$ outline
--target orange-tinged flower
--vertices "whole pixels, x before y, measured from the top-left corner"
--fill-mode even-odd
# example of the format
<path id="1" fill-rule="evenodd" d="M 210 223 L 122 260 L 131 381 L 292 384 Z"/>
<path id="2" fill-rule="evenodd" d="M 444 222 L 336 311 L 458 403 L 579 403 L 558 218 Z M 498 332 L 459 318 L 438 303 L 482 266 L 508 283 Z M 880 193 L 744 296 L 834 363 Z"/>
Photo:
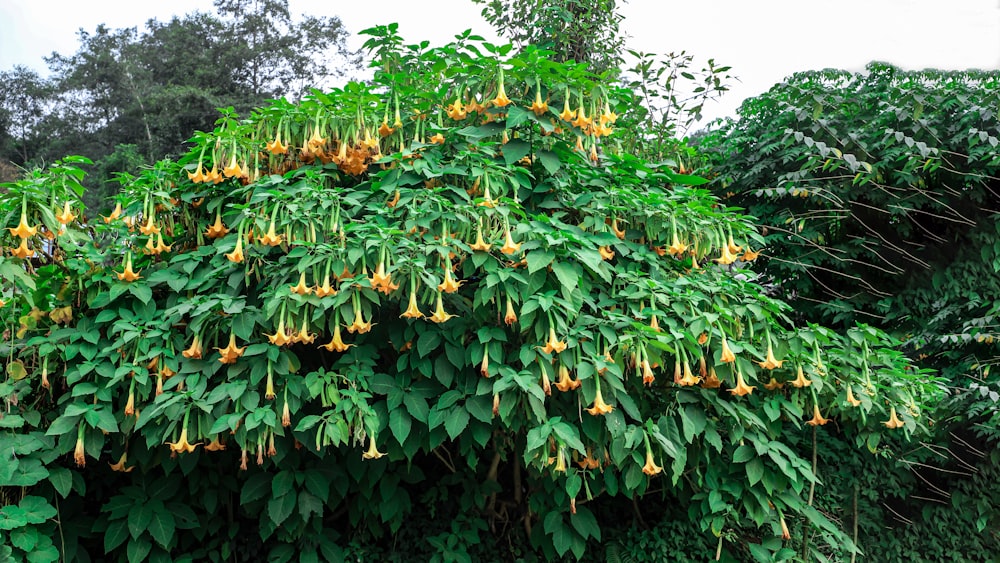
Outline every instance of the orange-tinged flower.
<path id="1" fill-rule="evenodd" d="M 793 387 L 800 388 L 807 387 L 812 384 L 811 380 L 805 378 L 803 370 L 801 364 L 797 368 L 797 378 L 789 382 Z"/>
<path id="2" fill-rule="evenodd" d="M 35 227 L 31 227 L 27 224 L 25 212 L 22 212 L 19 224 L 16 228 L 8 228 L 11 234 L 22 239 L 26 239 L 37 234 L 38 230 L 37 226 Z"/>
<path id="3" fill-rule="evenodd" d="M 276 398 L 276 394 L 274 385 L 273 374 L 270 369 L 268 369 L 265 386 L 265 393 L 264 398 L 267 400 L 273 400 Z"/>
<path id="4" fill-rule="evenodd" d="M 446 113 L 451 119 L 458 120 L 463 120 L 467 116 L 467 112 L 465 108 L 464 109 L 460 99 L 457 97 L 453 104 L 447 107 Z"/>
<path id="5" fill-rule="evenodd" d="M 217 433 L 210 442 L 204 446 L 203 450 L 212 452 L 219 451 L 225 451 L 226 447 L 225 443 L 221 441 L 219 436 Z"/>
<path id="6" fill-rule="evenodd" d="M 355 344 L 346 344 L 343 342 L 339 323 L 335 325 L 331 342 L 319 346 L 331 352 L 344 352 Z"/>
<path id="7" fill-rule="evenodd" d="M 645 464 L 642 469 L 643 473 L 649 476 L 653 476 L 661 473 L 663 468 L 661 466 L 657 466 L 654 459 L 652 451 L 650 448 L 647 448 L 646 456 L 646 460 Z"/>
<path id="8" fill-rule="evenodd" d="M 744 396 L 752 393 L 755 387 L 746 385 L 743 375 L 741 371 L 737 371 L 737 384 L 735 388 L 728 390 L 731 394 L 739 396 Z"/>
<path id="9" fill-rule="evenodd" d="M 287 399 L 287 392 L 286 390 L 285 399 L 283 402 L 282 414 L 281 421 L 282 427 L 289 427 L 291 424 L 291 415 L 290 410 Z"/>
<path id="10" fill-rule="evenodd" d="M 452 275 L 450 267 L 445 267 L 445 276 L 443 282 L 437 286 L 439 290 L 445 293 L 453 293 L 457 291 L 464 282 L 465 281 L 456 281 Z"/>
<path id="11" fill-rule="evenodd" d="M 306 284 L 306 275 L 304 271 L 300 273 L 300 278 L 297 285 L 290 286 L 290 292 L 300 295 L 308 295 L 312 293 L 312 287 Z"/>
<path id="12" fill-rule="evenodd" d="M 558 340 L 553 326 L 550 324 L 548 341 L 546 343 L 544 347 L 540 347 L 542 351 L 550 354 L 563 352 L 567 347 L 567 342 Z"/>
<path id="13" fill-rule="evenodd" d="M 567 91 L 567 94 L 564 100 L 564 108 L 560 116 L 563 121 L 570 122 L 575 118 L 576 112 L 570 108 L 569 96 Z"/>
<path id="14" fill-rule="evenodd" d="M 768 346 L 767 353 L 765 361 L 759 362 L 758 363 L 763 369 L 767 369 L 769 370 L 782 367 L 783 360 L 777 360 L 774 356 L 773 349 L 769 338 L 768 340 Z"/>
<path id="15" fill-rule="evenodd" d="M 199 162 L 196 172 L 188 172 L 187 174 L 190 180 L 195 183 L 201 183 L 206 181 L 204 170 L 201 162 Z"/>
<path id="16" fill-rule="evenodd" d="M 382 124 L 378 127 L 378 132 L 381 137 L 386 137 L 390 135 L 394 132 L 394 129 L 388 125 L 387 120 L 384 120 Z"/>
<path id="17" fill-rule="evenodd" d="M 35 251 L 27 246 L 27 239 L 22 239 L 20 244 L 18 247 L 10 249 L 12 255 L 19 258 L 24 259 L 30 258 L 35 255 Z"/>
<path id="18" fill-rule="evenodd" d="M 511 100 L 507 96 L 502 80 L 499 86 L 499 90 L 495 99 L 494 97 L 493 104 L 497 107 L 502 108 L 510 104 Z"/>
<path id="19" fill-rule="evenodd" d="M 201 442 L 193 444 L 189 443 L 188 440 L 187 425 L 184 424 L 178 441 L 173 443 L 168 442 L 171 451 L 175 453 L 190 453 L 194 451 L 198 445 L 201 445 Z M 187 419 L 185 416 L 185 423 L 186 423 Z"/>
<path id="20" fill-rule="evenodd" d="M 440 132 L 435 134 L 428 139 L 431 144 L 445 144 L 445 138 Z"/>
<path id="21" fill-rule="evenodd" d="M 222 169 L 222 174 L 227 178 L 237 178 L 243 175 L 243 170 L 238 162 L 236 162 L 236 155 L 234 152 L 232 157 L 229 161 L 229 165 Z"/>
<path id="22" fill-rule="evenodd" d="M 282 243 L 284 235 L 278 235 L 275 230 L 275 224 L 273 220 L 269 223 L 269 228 L 266 234 L 261 236 L 257 239 L 261 244 L 274 247 Z"/>
<path id="23" fill-rule="evenodd" d="M 113 221 L 122 216 L 123 210 L 120 202 L 117 202 L 115 207 L 112 212 L 108 217 L 104 217 L 103 219 L 106 224 L 110 224 Z"/>
<path id="24" fill-rule="evenodd" d="M 593 416 L 605 415 L 613 411 L 615 407 L 605 403 L 599 386 L 598 386 L 595 397 L 593 406 L 585 410 Z"/>
<path id="25" fill-rule="evenodd" d="M 169 245 L 166 245 L 164 241 L 161 233 L 157 233 L 157 243 L 155 247 L 155 253 L 158 254 L 165 252 L 170 252 L 173 246 Z"/>
<path id="26" fill-rule="evenodd" d="M 743 249 L 738 245 L 734 241 L 732 234 L 729 234 L 727 246 L 730 253 L 734 255 L 738 255 Z"/>
<path id="27" fill-rule="evenodd" d="M 779 518 L 782 535 L 782 540 L 790 540 L 791 536 L 786 522 L 783 515 L 779 515 Z"/>
<path id="28" fill-rule="evenodd" d="M 747 250 L 743 255 L 741 259 L 746 262 L 749 262 L 754 260 L 759 257 L 759 253 L 751 250 Z"/>
<path id="29" fill-rule="evenodd" d="M 768 383 L 764 384 L 764 388 L 770 391 L 774 391 L 783 388 L 784 384 L 779 382 L 772 376 Z"/>
<path id="30" fill-rule="evenodd" d="M 332 287 L 331 282 L 330 274 L 328 272 L 324 278 L 323 284 L 314 288 L 314 291 L 317 296 L 321 298 L 334 295 L 338 292 L 336 289 Z"/>
<path id="31" fill-rule="evenodd" d="M 700 377 L 694 375 L 690 367 L 689 363 L 685 361 L 683 366 L 684 370 L 684 377 L 680 381 L 680 385 L 685 386 L 694 386 L 700 382 Z"/>
<path id="32" fill-rule="evenodd" d="M 149 214 L 147 218 L 146 224 L 139 227 L 140 232 L 144 235 L 148 235 L 157 234 L 160 232 L 160 228 L 155 224 L 153 214 Z"/>
<path id="33" fill-rule="evenodd" d="M 217 163 L 213 163 L 213 167 L 209 172 L 204 175 L 203 180 L 205 183 L 210 182 L 214 184 L 217 184 L 223 181 L 224 177 L 218 170 Z"/>
<path id="34" fill-rule="evenodd" d="M 411 290 L 410 294 L 408 307 L 405 312 L 399 316 L 402 318 L 409 318 L 413 319 L 418 318 L 422 318 L 424 315 L 419 309 L 416 297 L 416 292 Z"/>
<path id="35" fill-rule="evenodd" d="M 278 131 L 273 141 L 266 143 L 266 148 L 271 154 L 276 155 L 286 154 L 288 149 L 288 145 L 283 144 L 280 137 L 280 131 Z"/>
<path id="36" fill-rule="evenodd" d="M 241 236 L 237 236 L 237 242 L 233 252 L 224 254 L 224 255 L 228 260 L 234 263 L 239 263 L 243 262 L 245 258 L 243 250 L 243 239 Z"/>
<path id="37" fill-rule="evenodd" d="M 615 235 L 620 239 L 624 240 L 627 232 L 619 227 L 617 218 L 613 218 L 611 224 L 611 228 Z"/>
<path id="38" fill-rule="evenodd" d="M 294 335 L 295 341 L 300 342 L 305 344 L 309 344 L 313 343 L 317 335 L 308 331 L 308 318 L 304 316 L 303 317 L 302 325 L 298 333 Z"/>
<path id="39" fill-rule="evenodd" d="M 701 384 L 702 388 L 709 389 L 716 389 L 721 387 L 721 381 L 718 377 L 715 371 L 714 367 L 710 367 L 708 375 Z"/>
<path id="40" fill-rule="evenodd" d="M 131 253 L 126 254 L 124 271 L 120 273 L 115 272 L 117 277 L 120 281 L 124 281 L 128 283 L 136 280 L 141 277 L 137 272 L 133 271 Z"/>
<path id="41" fill-rule="evenodd" d="M 360 307 L 355 307 L 355 317 L 352 323 L 346 327 L 349 333 L 354 333 L 363 334 L 369 332 L 373 325 L 371 321 L 366 322 L 364 321 Z"/>
<path id="42" fill-rule="evenodd" d="M 561 392 L 567 392 L 579 388 L 582 384 L 578 379 L 576 380 L 571 379 L 568 368 L 564 365 L 560 365 L 558 369 L 558 379 L 555 385 Z"/>
<path id="43" fill-rule="evenodd" d="M 714 260 L 716 262 L 721 265 L 727 265 L 731 264 L 737 260 L 738 256 L 731 252 L 729 247 L 723 244 L 720 257 Z"/>
<path id="44" fill-rule="evenodd" d="M 219 361 L 224 364 L 232 364 L 236 362 L 239 357 L 241 357 L 246 349 L 246 347 L 237 347 L 236 344 L 235 335 L 231 333 L 228 345 L 224 348 L 216 348 L 220 354 Z"/>
<path id="45" fill-rule="evenodd" d="M 651 366 L 648 360 L 648 358 L 644 358 L 640 365 L 642 374 L 642 381 L 644 385 L 650 385 L 655 382 L 655 375 L 652 370 Z"/>
<path id="46" fill-rule="evenodd" d="M 477 229 L 477 238 L 474 244 L 470 245 L 470 249 L 474 251 L 479 251 L 488 252 L 492 245 L 485 242 L 483 238 L 481 229 Z"/>
<path id="47" fill-rule="evenodd" d="M 546 102 L 542 100 L 541 96 L 540 91 L 536 90 L 536 96 L 534 101 L 530 107 L 528 108 L 536 114 L 536 116 L 541 116 L 548 111 L 548 106 Z"/>
<path id="48" fill-rule="evenodd" d="M 513 241 L 511 233 L 508 226 L 505 230 L 505 241 L 504 245 L 500 249 L 502 253 L 509 255 L 513 255 L 519 251 L 521 247 L 521 243 L 516 243 Z"/>
<path id="49" fill-rule="evenodd" d="M 112 464 L 109 463 L 109 466 L 113 471 L 126 473 L 131 472 L 134 468 L 134 466 L 127 466 L 127 452 L 123 452 L 119 459 L 118 463 Z"/>
<path id="50" fill-rule="evenodd" d="M 483 378 L 487 378 L 490 376 L 489 371 L 489 351 L 488 346 L 484 345 L 483 357 L 481 363 L 480 368 L 480 372 Z"/>
<path id="51" fill-rule="evenodd" d="M 445 313 L 443 306 L 442 293 L 438 291 L 436 303 L 436 311 L 427 319 L 436 323 L 443 323 L 457 315 Z"/>
<path id="52" fill-rule="evenodd" d="M 69 201 L 64 202 L 64 207 L 62 213 L 56 214 L 55 217 L 59 223 L 63 225 L 67 225 L 77 218 L 72 212 Z"/>
<path id="53" fill-rule="evenodd" d="M 683 253 L 688 247 L 686 244 L 682 244 L 677 235 L 675 231 L 672 236 L 672 244 L 667 248 L 667 252 L 673 256 L 676 257 Z"/>
<path id="54" fill-rule="evenodd" d="M 846 401 L 853 407 L 857 407 L 861 405 L 861 401 L 854 396 L 852 391 L 852 387 L 848 384 L 847 389 Z"/>
<path id="55" fill-rule="evenodd" d="M 730 363 L 735 362 L 735 355 L 732 351 L 728 345 L 727 339 L 724 333 L 722 339 L 722 349 L 720 357 L 720 361 L 726 363 Z"/>
<path id="56" fill-rule="evenodd" d="M 599 253 L 603 260 L 610 261 L 615 257 L 615 253 L 610 246 L 602 246 L 598 248 Z"/>
<path id="57" fill-rule="evenodd" d="M 813 418 L 805 423 L 812 426 L 825 425 L 830 419 L 823 418 L 820 412 L 818 405 L 814 403 L 814 411 Z"/>
<path id="58" fill-rule="evenodd" d="M 206 228 L 205 235 L 208 238 L 213 239 L 220 238 L 228 233 L 229 229 L 224 225 L 221 218 L 221 214 L 217 211 L 214 224 Z"/>
<path id="59" fill-rule="evenodd" d="M 392 198 L 386 202 L 386 206 L 390 208 L 394 208 L 398 203 L 400 199 L 400 193 L 399 189 L 396 189 Z"/>
<path id="60" fill-rule="evenodd" d="M 578 128 L 586 130 L 590 125 L 592 123 L 592 119 L 586 116 L 584 109 L 581 102 L 581 104 L 576 112 L 576 118 L 571 123 Z"/>
<path id="61" fill-rule="evenodd" d="M 386 273 L 384 262 L 380 262 L 375 271 L 369 280 L 372 288 L 387 295 L 398 288 L 398 284 L 392 283 L 391 274 Z"/>
<path id="62" fill-rule="evenodd" d="M 511 326 L 513 323 L 517 322 L 518 318 L 516 313 L 511 299 L 509 294 L 506 299 L 506 312 L 504 317 L 504 321 L 507 326 Z"/>
<path id="63" fill-rule="evenodd" d="M 888 421 L 882 422 L 886 427 L 890 429 L 896 429 L 900 428 L 904 426 L 904 422 L 897 417 L 896 411 L 894 406 L 891 407 L 890 417 Z"/>
<path id="64" fill-rule="evenodd" d="M 202 358 L 203 351 L 202 349 L 202 345 L 200 340 L 200 336 L 196 334 L 193 339 L 192 343 L 188 349 L 182 352 L 182 356 L 189 359 L 198 359 Z"/>
<path id="65" fill-rule="evenodd" d="M 283 346 L 292 342 L 292 338 L 286 333 L 284 316 L 279 321 L 275 334 L 272 335 L 264 334 L 269 339 L 270 343 L 279 346 Z"/>
<path id="66" fill-rule="evenodd" d="M 366 460 L 371 459 L 378 459 L 384 456 L 385 454 L 377 450 L 376 443 L 374 437 L 372 437 L 369 442 L 369 446 L 368 450 L 364 453 L 362 457 Z"/>

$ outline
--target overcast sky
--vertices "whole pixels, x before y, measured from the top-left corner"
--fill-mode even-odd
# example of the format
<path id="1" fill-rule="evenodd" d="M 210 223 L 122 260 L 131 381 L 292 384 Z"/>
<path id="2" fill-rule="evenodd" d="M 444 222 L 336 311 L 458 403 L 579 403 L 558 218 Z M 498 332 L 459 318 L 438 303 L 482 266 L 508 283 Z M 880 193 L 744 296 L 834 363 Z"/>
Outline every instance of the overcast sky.
<path id="1" fill-rule="evenodd" d="M 667 0 L 630 0 L 621 7 L 625 18 L 622 24 L 632 49 L 657 53 L 687 51 L 702 60 L 710 58 L 730 66 L 741 81 L 708 114 L 712 116 L 731 115 L 743 99 L 760 93 L 795 71 L 833 67 L 861 71 L 869 60 L 887 61 L 909 69 L 1000 68 L 1000 0 L 689 0 L 680 3 Z M 212 11 L 212 0 L 175 0 L 154 3 L 113 0 L 0 0 L 0 70 L 21 63 L 45 72 L 43 57 L 54 51 L 69 55 L 77 49 L 77 29 L 93 31 L 100 22 L 112 27 L 142 27 L 149 18 L 164 19 L 196 10 Z M 467 0 L 337 2 L 326 0 L 289 0 L 292 14 L 337 15 L 352 34 L 370 26 L 398 21 L 403 38 L 414 43 L 425 39 L 440 45 L 467 28 L 489 37 L 495 37 L 480 15 L 481 7 Z"/>

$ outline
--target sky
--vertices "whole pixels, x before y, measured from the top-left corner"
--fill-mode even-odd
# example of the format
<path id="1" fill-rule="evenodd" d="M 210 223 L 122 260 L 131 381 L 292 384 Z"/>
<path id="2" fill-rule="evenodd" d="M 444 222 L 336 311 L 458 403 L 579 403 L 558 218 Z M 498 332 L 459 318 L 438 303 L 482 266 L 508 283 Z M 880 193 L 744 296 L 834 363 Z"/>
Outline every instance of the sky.
<path id="1" fill-rule="evenodd" d="M 701 62 L 713 57 L 717 63 L 731 66 L 739 81 L 732 83 L 731 91 L 705 112 L 708 118 L 732 115 L 744 98 L 762 93 L 796 71 L 836 67 L 859 72 L 872 60 L 889 62 L 906 69 L 1000 69 L 1000 0 L 733 0 L 629 0 L 620 7 L 629 48 L 647 53 L 688 52 Z M 120 0 L 0 0 L 0 70 L 21 64 L 46 72 L 43 58 L 54 51 L 68 55 L 76 51 L 78 29 L 92 31 L 102 22 L 113 28 L 141 27 L 151 18 L 163 20 L 196 10 L 212 11 L 212 0 L 171 0 L 167 2 L 124 2 Z M 467 28 L 490 39 L 497 37 L 480 15 L 481 7 L 468 0 L 338 2 L 326 0 L 288 0 L 293 15 L 339 16 L 360 47 L 356 32 L 375 25 L 399 22 L 401 35 L 409 42 L 430 41 L 442 45 Z"/>

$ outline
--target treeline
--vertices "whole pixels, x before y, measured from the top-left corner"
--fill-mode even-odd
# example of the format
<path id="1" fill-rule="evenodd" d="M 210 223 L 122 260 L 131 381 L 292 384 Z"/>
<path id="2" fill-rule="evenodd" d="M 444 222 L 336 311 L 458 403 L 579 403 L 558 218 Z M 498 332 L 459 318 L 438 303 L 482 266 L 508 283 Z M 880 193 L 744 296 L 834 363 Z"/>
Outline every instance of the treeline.
<path id="1" fill-rule="evenodd" d="M 20 169 L 49 163 L 68 154 L 80 154 L 93 160 L 87 204 L 96 209 L 106 205 L 102 200 L 113 190 L 114 178 L 121 172 L 134 173 L 142 166 L 182 152 L 192 131 L 212 129 L 221 109 L 230 107 L 242 115 L 272 98 L 294 97 L 359 67 L 359 56 L 346 47 L 347 32 L 338 17 L 292 17 L 286 0 L 214 0 L 214 13 L 196 12 L 163 21 L 150 19 L 143 28 L 112 29 L 102 25 L 92 32 L 80 29 L 78 51 L 70 56 L 56 53 L 45 59 L 52 75 L 46 77 L 23 65 L 0 72 L 0 181 L 11 181 Z"/>

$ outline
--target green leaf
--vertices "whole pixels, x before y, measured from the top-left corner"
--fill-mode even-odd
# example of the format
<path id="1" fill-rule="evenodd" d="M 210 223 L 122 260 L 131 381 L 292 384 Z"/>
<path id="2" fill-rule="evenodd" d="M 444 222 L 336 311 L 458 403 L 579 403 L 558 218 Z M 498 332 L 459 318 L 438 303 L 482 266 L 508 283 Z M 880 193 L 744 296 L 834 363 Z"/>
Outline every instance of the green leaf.
<path id="1" fill-rule="evenodd" d="M 420 335 L 417 341 L 417 351 L 420 357 L 425 357 L 439 346 L 442 340 L 440 331 L 433 329 L 429 329 Z"/>
<path id="2" fill-rule="evenodd" d="M 733 460 L 734 463 L 744 463 L 757 456 L 756 451 L 750 445 L 742 445 L 738 447 L 734 453 Z"/>
<path id="3" fill-rule="evenodd" d="M 549 265 L 555 257 L 554 253 L 549 250 L 538 249 L 536 250 L 529 251 L 526 256 L 529 274 L 537 271 Z"/>
<path id="4" fill-rule="evenodd" d="M 510 105 L 507 110 L 507 115 L 505 124 L 508 129 L 513 129 L 526 122 L 534 116 L 533 112 L 516 105 Z M 509 161 L 508 165 L 512 164 Z"/>
<path id="5" fill-rule="evenodd" d="M 277 473 L 271 481 L 271 496 L 275 497 L 285 495 L 294 490 L 295 480 L 295 474 L 289 470 L 284 470 Z"/>
<path id="6" fill-rule="evenodd" d="M 114 520 L 110 522 L 104 536 L 104 548 L 106 553 L 109 553 L 125 542 L 129 537 L 128 520 L 124 518 L 118 520 Z"/>
<path id="7" fill-rule="evenodd" d="M 28 519 L 23 509 L 15 505 L 7 505 L 0 509 L 0 530 L 11 530 L 20 528 L 28 524 Z"/>
<path id="8" fill-rule="evenodd" d="M 58 494 L 64 498 L 66 498 L 71 489 L 72 483 L 72 474 L 70 470 L 66 468 L 57 466 L 49 467 L 49 480 Z"/>
<path id="9" fill-rule="evenodd" d="M 132 538 L 139 538 L 146 531 L 153 516 L 153 508 L 148 502 L 137 502 L 128 513 L 128 526 Z"/>
<path id="10" fill-rule="evenodd" d="M 293 491 L 287 494 L 272 498 L 268 503 L 268 515 L 275 526 L 280 526 L 292 513 L 296 506 L 297 494 Z"/>
<path id="11" fill-rule="evenodd" d="M 552 263 L 552 270 L 560 283 L 566 290 L 571 291 L 577 287 L 581 274 L 578 266 L 562 261 L 557 261 Z M 529 266 L 530 264 L 530 254 L 529 256 Z"/>
<path id="12" fill-rule="evenodd" d="M 403 402 L 411 416 L 417 421 L 423 423 L 427 423 L 428 419 L 429 409 L 428 402 L 423 398 L 409 393 L 404 395 Z"/>
<path id="13" fill-rule="evenodd" d="M 746 470 L 749 484 L 752 486 L 758 483 L 762 479 L 764 472 L 764 466 L 763 461 L 759 458 L 754 458 L 746 464 Z"/>
<path id="14" fill-rule="evenodd" d="M 445 428 L 449 437 L 453 440 L 457 439 L 467 427 L 470 421 L 470 416 L 467 410 L 462 407 L 457 407 L 451 409 L 445 421 Z"/>
<path id="15" fill-rule="evenodd" d="M 174 517 L 165 507 L 154 512 L 149 522 L 147 529 L 150 534 L 157 543 L 163 548 L 167 548 L 173 537 L 176 526 Z"/>
<path id="16" fill-rule="evenodd" d="M 401 446 L 404 444 L 411 431 L 412 423 L 412 419 L 405 409 L 396 408 L 389 413 L 389 426 L 394 436 Z"/>
<path id="17" fill-rule="evenodd" d="M 152 297 L 152 291 L 148 285 L 143 283 L 127 283 L 128 291 L 143 303 L 148 303 Z"/>
<path id="18" fill-rule="evenodd" d="M 546 171 L 550 174 L 555 174 L 560 168 L 562 164 L 558 156 L 554 152 L 547 150 L 538 150 L 535 154 L 542 164 Z"/>
<path id="19" fill-rule="evenodd" d="M 241 491 L 240 504 L 245 505 L 256 500 L 260 499 L 269 494 L 271 487 L 272 474 L 268 473 L 259 473 L 250 477 L 244 485 Z"/>
<path id="20" fill-rule="evenodd" d="M 126 550 L 126 553 L 129 563 L 141 563 L 145 561 L 152 547 L 152 543 L 144 538 L 133 538 L 129 540 Z"/>
<path id="21" fill-rule="evenodd" d="M 505 161 L 508 166 L 511 166 L 526 156 L 527 156 L 531 149 L 530 144 L 523 140 L 519 139 L 512 139 L 502 146 L 502 153 Z"/>

